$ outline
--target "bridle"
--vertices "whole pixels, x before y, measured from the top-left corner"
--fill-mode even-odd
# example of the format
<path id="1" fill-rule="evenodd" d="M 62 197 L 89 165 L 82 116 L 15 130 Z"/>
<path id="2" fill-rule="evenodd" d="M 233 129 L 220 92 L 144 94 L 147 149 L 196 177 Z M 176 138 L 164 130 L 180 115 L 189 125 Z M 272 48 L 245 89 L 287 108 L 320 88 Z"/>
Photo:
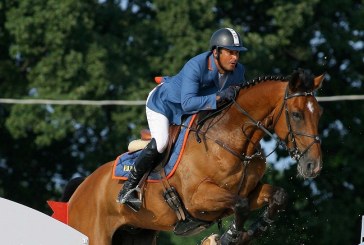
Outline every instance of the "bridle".
<path id="1" fill-rule="evenodd" d="M 243 115 L 247 116 L 252 123 L 266 134 L 276 141 L 276 147 L 268 156 L 271 154 L 280 146 L 287 150 L 290 155 L 292 159 L 296 160 L 298 162 L 309 149 L 315 144 L 322 143 L 319 135 L 310 134 L 294 131 L 292 128 L 287 102 L 291 98 L 303 96 L 307 97 L 308 96 L 314 96 L 313 92 L 298 92 L 289 94 L 288 90 L 288 86 L 287 86 L 282 104 L 277 117 L 275 121 L 272 126 L 273 129 L 281 116 L 284 110 L 285 111 L 286 121 L 288 131 L 287 135 L 285 139 L 290 138 L 293 146 L 290 148 L 286 145 L 285 140 L 283 140 L 273 134 L 263 125 L 261 121 L 256 120 L 237 103 L 235 99 L 233 99 L 233 103 L 237 108 Z M 303 136 L 308 137 L 313 139 L 311 143 L 302 151 L 300 151 L 297 145 L 295 137 L 298 136 Z"/>
<path id="2" fill-rule="evenodd" d="M 294 131 L 293 131 L 290 118 L 287 104 L 287 100 L 295 97 L 306 96 L 310 96 L 314 97 L 313 91 L 309 92 L 300 92 L 289 94 L 288 91 L 288 86 L 285 93 L 284 103 L 283 101 L 286 117 L 286 122 L 288 129 L 288 133 L 289 134 L 286 136 L 290 138 L 293 145 L 293 148 L 289 149 L 287 149 L 291 157 L 297 161 L 299 161 L 302 156 L 315 144 L 319 144 L 321 143 L 321 139 L 319 135 L 308 134 L 300 132 Z M 303 136 L 308 137 L 313 139 L 311 143 L 301 152 L 299 151 L 295 138 L 295 136 Z"/>

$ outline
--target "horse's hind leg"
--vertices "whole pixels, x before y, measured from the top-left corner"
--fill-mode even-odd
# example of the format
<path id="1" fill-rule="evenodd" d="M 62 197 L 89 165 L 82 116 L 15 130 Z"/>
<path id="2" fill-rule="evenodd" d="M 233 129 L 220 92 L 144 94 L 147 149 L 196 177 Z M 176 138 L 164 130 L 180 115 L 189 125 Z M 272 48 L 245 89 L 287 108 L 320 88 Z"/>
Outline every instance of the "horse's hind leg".
<path id="1" fill-rule="evenodd" d="M 257 237 L 263 233 L 274 220 L 280 211 L 284 211 L 284 207 L 287 198 L 287 194 L 284 189 L 266 184 L 261 184 L 257 186 L 257 187 L 249 198 L 250 200 L 250 205 L 252 209 L 260 208 L 264 205 L 268 204 L 268 205 L 263 212 L 253 224 L 249 227 L 248 231 L 243 233 L 241 241 L 237 244 L 247 244 L 253 239 Z"/>

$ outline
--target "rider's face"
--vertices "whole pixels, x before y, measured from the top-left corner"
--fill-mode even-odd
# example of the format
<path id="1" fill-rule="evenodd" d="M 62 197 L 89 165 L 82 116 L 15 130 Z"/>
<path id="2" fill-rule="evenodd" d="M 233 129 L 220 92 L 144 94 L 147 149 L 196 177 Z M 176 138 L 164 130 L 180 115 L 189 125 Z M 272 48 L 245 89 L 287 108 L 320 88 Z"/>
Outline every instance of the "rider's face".
<path id="1" fill-rule="evenodd" d="M 216 62 L 220 73 L 224 73 L 225 71 L 229 71 L 229 72 L 234 70 L 238 62 L 239 56 L 239 51 L 230 50 L 223 48 L 221 48 L 219 49 L 220 53 L 220 62 Z M 215 48 L 214 52 L 215 58 L 217 55 L 217 51 Z"/>

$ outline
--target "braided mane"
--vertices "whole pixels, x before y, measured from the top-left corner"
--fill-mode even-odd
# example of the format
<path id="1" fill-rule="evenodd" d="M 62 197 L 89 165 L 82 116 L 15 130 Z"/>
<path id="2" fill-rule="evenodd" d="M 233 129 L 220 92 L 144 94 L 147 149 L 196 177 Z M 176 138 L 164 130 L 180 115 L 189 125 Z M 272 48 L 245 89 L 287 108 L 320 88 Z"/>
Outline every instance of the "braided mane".
<path id="1" fill-rule="evenodd" d="M 314 85 L 314 77 L 312 73 L 308 70 L 305 70 L 301 68 L 297 68 L 299 69 L 294 70 L 292 74 L 287 76 L 277 75 L 267 75 L 259 76 L 249 81 L 243 85 L 240 85 L 240 89 L 244 89 L 249 87 L 254 86 L 262 82 L 270 80 L 271 81 L 282 81 L 286 82 L 292 80 L 294 81 L 298 79 L 302 82 L 297 85 L 300 87 L 295 89 L 308 90 L 312 90 Z"/>
<path id="2" fill-rule="evenodd" d="M 255 78 L 248 81 L 247 83 L 240 85 L 240 89 L 244 89 L 249 87 L 254 86 L 262 82 L 269 81 L 267 80 L 282 81 L 288 81 L 290 80 L 290 76 L 285 76 L 287 77 L 280 75 L 262 75 L 264 76 L 259 76 Z"/>

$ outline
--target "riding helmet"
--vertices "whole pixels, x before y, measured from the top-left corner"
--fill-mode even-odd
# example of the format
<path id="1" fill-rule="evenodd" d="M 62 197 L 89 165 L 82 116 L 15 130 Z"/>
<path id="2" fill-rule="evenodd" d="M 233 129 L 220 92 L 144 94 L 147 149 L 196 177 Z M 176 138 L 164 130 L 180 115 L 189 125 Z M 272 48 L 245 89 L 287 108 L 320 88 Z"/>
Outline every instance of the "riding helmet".
<path id="1" fill-rule="evenodd" d="M 243 51 L 247 51 L 247 48 L 244 47 L 240 36 L 236 31 L 230 28 L 223 28 L 214 32 L 210 40 L 210 50 L 212 50 L 216 48 L 225 48 L 230 50 Z"/>

